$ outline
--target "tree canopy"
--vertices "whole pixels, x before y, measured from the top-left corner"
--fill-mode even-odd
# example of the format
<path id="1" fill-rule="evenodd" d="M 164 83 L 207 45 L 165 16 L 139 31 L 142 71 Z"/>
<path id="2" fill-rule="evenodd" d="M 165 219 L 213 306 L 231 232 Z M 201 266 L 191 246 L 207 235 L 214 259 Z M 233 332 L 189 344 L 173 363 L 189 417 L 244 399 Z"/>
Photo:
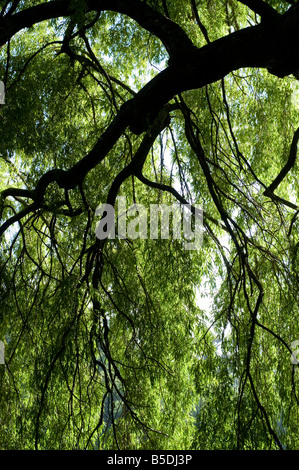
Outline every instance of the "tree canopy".
<path id="1" fill-rule="evenodd" d="M 298 370 L 294 340 L 299 340 L 298 278 L 299 274 L 298 241 L 298 165 L 296 160 L 299 124 L 299 3 L 291 0 L 1 0 L 0 5 L 0 78 L 5 87 L 5 102 L 0 105 L 0 338 L 5 348 L 5 364 L 0 364 L 0 445 L 2 449 L 185 449 L 298 449 Z M 189 204 L 193 215 L 197 206 L 203 206 L 203 236 L 201 249 L 187 250 L 183 238 L 100 238 L 95 235 L 100 219 L 97 209 L 100 204 L 114 205 L 117 218 L 123 215 L 116 205 L 118 196 L 126 197 L 127 206 L 142 204 L 149 212 L 151 205 Z M 127 221 L 137 221 L 128 213 Z"/>

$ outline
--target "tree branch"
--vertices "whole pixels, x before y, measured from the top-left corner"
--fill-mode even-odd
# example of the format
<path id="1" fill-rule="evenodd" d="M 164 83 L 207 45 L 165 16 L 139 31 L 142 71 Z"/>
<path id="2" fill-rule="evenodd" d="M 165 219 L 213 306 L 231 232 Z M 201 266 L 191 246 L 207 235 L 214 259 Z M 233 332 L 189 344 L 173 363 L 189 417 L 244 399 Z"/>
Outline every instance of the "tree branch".
<path id="1" fill-rule="evenodd" d="M 112 11 L 126 15 L 133 19 L 143 28 L 147 30 L 161 40 L 170 56 L 178 55 L 183 56 L 187 50 L 191 50 L 195 47 L 192 42 L 182 28 L 174 22 L 153 9 L 145 3 L 138 0 L 86 0 L 86 12 L 95 11 L 99 12 L 104 11 Z M 46 20 L 62 17 L 69 17 L 75 13 L 74 3 L 70 0 L 56 0 L 40 4 L 21 11 L 11 16 L 0 19 L 0 46 L 4 44 L 20 30 Z"/>
<path id="2" fill-rule="evenodd" d="M 187 90 L 200 88 L 222 78 L 232 71 L 246 67 L 254 67 L 265 68 L 280 78 L 296 72 L 299 68 L 299 50 L 293 45 L 299 43 L 299 4 L 294 5 L 283 15 L 277 15 L 274 21 L 243 29 L 215 41 L 199 49 L 195 48 L 192 43 L 179 26 L 138 0 L 131 0 L 127 2 L 123 0 L 88 0 L 87 5 L 90 10 L 111 10 L 128 15 L 139 23 L 143 27 L 161 39 L 171 55 L 172 59 L 169 66 L 146 85 L 135 97 L 131 120 L 129 124 L 132 131 L 137 134 L 144 132 L 147 128 L 149 122 L 153 121 L 161 108 L 165 104 L 177 94 Z M 21 11 L 9 18 L 0 20 L 0 44 L 12 37 L 16 32 L 25 27 L 52 17 L 69 16 L 74 13 L 69 1 L 56 0 Z"/>
<path id="3" fill-rule="evenodd" d="M 210 42 L 207 30 L 206 28 L 200 20 L 195 0 L 191 0 L 191 4 L 192 10 L 195 16 L 196 21 L 207 43 L 211 43 Z"/>
<path id="4" fill-rule="evenodd" d="M 285 165 L 277 176 L 264 193 L 264 195 L 268 195 L 274 192 L 274 191 L 293 167 L 295 165 L 297 153 L 297 146 L 299 138 L 299 127 L 298 127 L 294 134 L 292 141 L 292 142 L 288 159 Z"/>
<path id="5" fill-rule="evenodd" d="M 263 21 L 270 21 L 280 16 L 278 12 L 272 7 L 269 4 L 262 0 L 237 0 L 241 3 L 247 6 L 253 11 L 259 15 Z"/>
<path id="6" fill-rule="evenodd" d="M 54 169 L 46 173 L 39 181 L 34 192 L 33 200 L 39 208 L 42 204 L 46 187 L 55 180 L 62 189 L 72 189 L 81 183 L 88 172 L 102 161 L 118 140 L 128 126 L 136 135 L 145 132 L 154 121 L 163 107 L 177 94 L 187 90 L 200 88 L 222 78 L 232 71 L 244 67 L 266 67 L 279 76 L 287 75 L 299 67 L 299 49 L 293 47 L 299 40 L 299 4 L 295 4 L 286 14 L 279 16 L 278 20 L 270 24 L 262 24 L 241 30 L 213 42 L 201 48 L 185 54 L 185 59 L 177 59 L 155 77 L 132 98 L 123 105 L 117 115 L 90 152 L 69 170 Z M 33 22 L 74 13 L 68 1 L 55 0 L 17 13 L 8 19 L 0 19 L 0 40 L 8 39 L 17 31 Z M 91 0 L 87 2 L 89 9 L 100 8 L 114 9 L 129 14 L 150 30 L 168 35 L 174 26 L 172 22 L 137 0 L 124 1 L 118 0 L 105 0 L 96 2 Z M 173 51 L 177 51 L 175 44 L 169 41 L 168 45 Z"/>

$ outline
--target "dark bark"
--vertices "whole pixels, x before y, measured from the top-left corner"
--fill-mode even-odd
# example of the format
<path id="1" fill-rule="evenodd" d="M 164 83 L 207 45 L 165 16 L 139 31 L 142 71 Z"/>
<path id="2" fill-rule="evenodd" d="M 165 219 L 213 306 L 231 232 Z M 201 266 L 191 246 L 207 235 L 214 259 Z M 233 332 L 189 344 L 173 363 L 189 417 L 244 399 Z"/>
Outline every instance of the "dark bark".
<path id="1" fill-rule="evenodd" d="M 266 195 L 270 195 L 279 185 L 289 172 L 294 166 L 296 161 L 297 151 L 297 146 L 299 138 L 299 129 L 298 127 L 294 134 L 292 142 L 288 159 L 286 163 L 280 172 L 277 176 L 264 193 Z"/>
<path id="2" fill-rule="evenodd" d="M 161 109 L 176 95 L 184 91 L 203 87 L 224 77 L 231 72 L 240 68 L 251 67 L 266 68 L 272 73 L 280 77 L 291 74 L 296 74 L 299 66 L 299 4 L 293 5 L 285 15 L 277 15 L 270 21 L 238 31 L 199 48 L 195 48 L 181 28 L 170 20 L 138 0 L 91 0 L 86 2 L 89 10 L 101 10 L 108 9 L 129 15 L 143 27 L 150 31 L 162 40 L 170 54 L 171 60 L 168 67 L 153 79 L 130 100 L 123 105 L 118 114 L 91 151 L 68 171 L 56 169 L 46 173 L 37 184 L 35 191 L 28 191 L 27 197 L 33 199 L 35 206 L 41 207 L 45 190 L 50 183 L 56 181 L 61 188 L 70 189 L 80 185 L 88 172 L 102 161 L 128 126 L 133 133 L 140 134 L 145 132 L 157 117 Z M 70 1 L 58 0 L 42 4 L 0 19 L 0 43 L 7 41 L 18 31 L 32 24 L 55 17 L 71 15 L 74 11 L 70 8 Z M 4 196 L 13 195 L 8 188 Z"/>
<path id="3" fill-rule="evenodd" d="M 140 91 L 134 99 L 135 106 L 133 110 L 130 125 L 132 131 L 138 134 L 144 131 L 148 122 L 156 115 L 161 106 L 168 102 L 173 96 L 187 90 L 200 88 L 224 77 L 229 73 L 240 68 L 252 67 L 265 68 L 271 73 L 281 78 L 287 75 L 296 74 L 299 67 L 299 48 L 295 46 L 299 43 L 299 5 L 297 4 L 284 15 L 280 16 L 270 23 L 249 27 L 226 36 L 191 52 L 185 55 L 184 60 L 179 59 L 171 63 L 168 68 L 159 74 Z"/>
<path id="4" fill-rule="evenodd" d="M 199 88 L 222 78 L 231 72 L 240 68 L 249 67 L 267 68 L 271 73 L 281 77 L 291 74 L 296 75 L 299 68 L 299 4 L 293 5 L 285 15 L 273 14 L 271 21 L 252 27 L 241 30 L 219 39 L 199 49 L 195 47 L 180 27 L 165 17 L 138 0 L 104 0 L 100 1 L 90 0 L 86 2 L 89 10 L 101 11 L 106 9 L 126 14 L 135 20 L 143 27 L 160 38 L 169 52 L 171 60 L 168 67 L 145 86 L 130 103 L 132 115 L 129 125 L 132 131 L 138 134 L 145 131 L 162 106 L 168 102 L 173 96 L 187 90 Z M 30 8 L 0 20 L 0 43 L 4 43 L 18 31 L 27 26 L 53 17 L 68 16 L 75 12 L 70 7 L 70 1 L 57 0 Z M 246 2 L 260 4 L 264 2 Z"/>
<path id="5" fill-rule="evenodd" d="M 259 15 L 263 21 L 269 21 L 274 19 L 279 15 L 277 11 L 269 5 L 269 4 L 262 0 L 237 0 L 241 3 L 247 6 L 253 11 Z"/>
<path id="6" fill-rule="evenodd" d="M 179 25 L 157 12 L 140 0 L 86 0 L 87 11 L 112 11 L 126 15 L 132 18 L 143 28 L 150 32 L 161 40 L 170 56 L 175 55 L 183 55 L 185 50 L 190 49 L 194 47 L 191 41 Z M 0 47 L 4 44 L 19 31 L 40 22 L 53 18 L 68 17 L 74 14 L 75 10 L 70 0 L 55 0 L 50 2 L 41 4 L 21 11 L 11 16 L 6 16 L 0 20 Z"/>

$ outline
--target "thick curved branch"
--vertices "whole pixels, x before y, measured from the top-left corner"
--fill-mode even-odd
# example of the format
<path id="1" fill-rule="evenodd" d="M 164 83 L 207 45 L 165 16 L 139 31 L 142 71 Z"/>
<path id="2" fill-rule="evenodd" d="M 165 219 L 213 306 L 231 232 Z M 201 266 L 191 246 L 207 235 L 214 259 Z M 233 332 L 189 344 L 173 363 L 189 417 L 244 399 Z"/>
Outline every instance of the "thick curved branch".
<path id="1" fill-rule="evenodd" d="M 266 23 L 241 30 L 219 39 L 199 49 L 195 48 L 191 42 L 179 26 L 138 0 L 109 0 L 96 1 L 88 0 L 87 9 L 99 11 L 107 9 L 128 15 L 139 23 L 143 27 L 160 38 L 171 55 L 172 59 L 169 66 L 146 85 L 135 97 L 130 126 L 131 130 L 138 135 L 147 129 L 149 121 L 153 121 L 161 108 L 165 104 L 177 94 L 187 90 L 200 88 L 222 78 L 232 71 L 246 67 L 255 67 L 266 68 L 272 73 L 280 77 L 294 73 L 299 69 L 299 49 L 293 46 L 299 42 L 299 4 L 294 5 L 288 12 Z M 55 0 L 20 12 L 7 19 L 0 20 L 0 44 L 6 41 L 22 28 L 50 18 L 62 16 L 69 16 L 74 13 L 69 1 Z"/>
<path id="2" fill-rule="evenodd" d="M 174 61 L 153 79 L 130 100 L 123 105 L 117 115 L 89 153 L 81 160 L 68 170 L 55 169 L 48 172 L 40 179 L 35 189 L 33 199 L 38 208 L 42 206 L 45 190 L 50 183 L 56 181 L 61 188 L 72 189 L 81 183 L 88 172 L 102 161 L 118 140 L 128 126 L 135 134 L 140 134 L 148 129 L 158 115 L 162 107 L 177 94 L 192 89 L 199 88 L 222 78 L 230 72 L 243 67 L 268 67 L 271 72 L 283 76 L 292 72 L 299 67 L 299 49 L 292 46 L 299 41 L 299 4 L 296 4 L 286 13 L 270 24 L 254 26 L 234 33 L 187 54 L 184 59 Z M 73 13 L 69 2 L 57 0 L 33 7 L 0 20 L 0 40 L 11 37 L 15 32 L 32 23 L 55 17 Z M 116 0 L 103 1 L 95 2 L 90 0 L 87 4 L 90 9 L 101 8 L 114 9 L 129 14 L 145 26 L 161 33 L 169 32 L 172 27 L 168 19 L 147 8 L 145 4 L 135 0 L 127 2 Z M 168 45 L 175 50 L 175 46 Z"/>
<path id="3" fill-rule="evenodd" d="M 170 56 L 175 55 L 182 55 L 188 50 L 194 47 L 191 41 L 181 27 L 171 20 L 153 9 L 145 3 L 138 0 L 86 0 L 86 12 L 93 11 L 112 11 L 126 15 L 130 17 L 134 20 L 143 28 L 147 30 L 161 40 Z M 19 31 L 24 28 L 29 27 L 37 23 L 54 18 L 67 17 L 73 15 L 76 11 L 74 4 L 71 0 L 54 0 L 21 11 L 11 16 L 6 16 L 0 20 L 0 46 L 4 44 Z"/>
<path id="4" fill-rule="evenodd" d="M 278 17 L 279 13 L 272 7 L 269 4 L 262 0 L 237 0 L 241 3 L 249 7 L 249 8 L 260 16 L 262 20 L 267 21 L 269 21 Z"/>
<path id="5" fill-rule="evenodd" d="M 281 78 L 290 74 L 296 74 L 299 69 L 299 50 L 293 46 L 299 42 L 299 4 L 296 4 L 286 13 L 270 23 L 261 24 L 240 30 L 206 45 L 186 55 L 184 59 L 173 62 L 145 86 L 136 96 L 137 106 L 132 111 L 132 116 L 130 126 L 131 130 L 137 134 L 141 133 L 145 130 L 147 120 L 153 119 L 161 107 L 178 94 L 188 90 L 201 88 L 206 85 L 219 80 L 234 70 L 247 67 L 268 69 L 271 73 Z"/>

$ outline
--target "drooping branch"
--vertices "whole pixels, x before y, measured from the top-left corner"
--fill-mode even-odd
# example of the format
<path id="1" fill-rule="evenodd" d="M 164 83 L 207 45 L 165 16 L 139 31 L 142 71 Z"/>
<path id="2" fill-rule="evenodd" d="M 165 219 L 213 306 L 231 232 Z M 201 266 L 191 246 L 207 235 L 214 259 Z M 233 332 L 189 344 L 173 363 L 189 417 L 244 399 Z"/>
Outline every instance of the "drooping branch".
<path id="1" fill-rule="evenodd" d="M 286 163 L 280 172 L 264 193 L 266 195 L 268 195 L 274 192 L 274 191 L 282 181 L 288 173 L 294 166 L 296 161 L 297 151 L 297 146 L 299 138 L 299 127 L 298 127 L 294 134 L 292 141 L 292 142 L 288 159 Z"/>
<path id="2" fill-rule="evenodd" d="M 138 149 L 131 162 L 117 175 L 112 184 L 107 198 L 107 204 L 114 206 L 116 197 L 119 189 L 122 183 L 130 176 L 134 175 L 138 176 L 142 170 L 147 156 L 155 141 L 158 136 L 162 131 L 170 122 L 169 115 L 166 109 L 162 109 L 160 115 L 149 129 L 145 135 Z"/>
<path id="3" fill-rule="evenodd" d="M 117 141 L 127 126 L 128 114 L 124 107 L 122 109 L 99 139 L 91 151 L 72 167 L 68 170 L 54 169 L 47 172 L 39 179 L 34 190 L 29 190 L 14 188 L 8 188 L 1 193 L 2 199 L 11 196 L 19 196 L 32 199 L 34 202 L 27 207 L 18 214 L 12 217 L 2 224 L 0 228 L 0 236 L 14 223 L 33 211 L 42 207 L 46 190 L 51 183 L 56 182 L 60 187 L 68 190 L 74 188 L 82 183 L 87 173 L 105 158 L 105 157 Z"/>
<path id="4" fill-rule="evenodd" d="M 198 10 L 196 5 L 195 0 L 191 0 L 191 5 L 193 13 L 195 17 L 197 23 L 207 43 L 210 43 L 210 41 L 206 27 L 203 24 L 199 17 L 199 15 Z"/>
<path id="5" fill-rule="evenodd" d="M 5 13 L 5 16 L 9 16 L 12 15 L 17 8 L 20 2 L 20 0 L 14 0 L 11 5 L 8 11 L 6 12 L 7 7 L 10 2 L 11 1 L 7 0 L 5 3 L 4 7 L 2 9 L 0 16 L 3 16 Z"/>
<path id="6" fill-rule="evenodd" d="M 4 233 L 10 226 L 16 222 L 20 222 L 24 217 L 38 209 L 40 207 L 35 203 L 33 203 L 28 206 L 7 220 L 1 225 L 0 230 L 0 238 Z"/>

